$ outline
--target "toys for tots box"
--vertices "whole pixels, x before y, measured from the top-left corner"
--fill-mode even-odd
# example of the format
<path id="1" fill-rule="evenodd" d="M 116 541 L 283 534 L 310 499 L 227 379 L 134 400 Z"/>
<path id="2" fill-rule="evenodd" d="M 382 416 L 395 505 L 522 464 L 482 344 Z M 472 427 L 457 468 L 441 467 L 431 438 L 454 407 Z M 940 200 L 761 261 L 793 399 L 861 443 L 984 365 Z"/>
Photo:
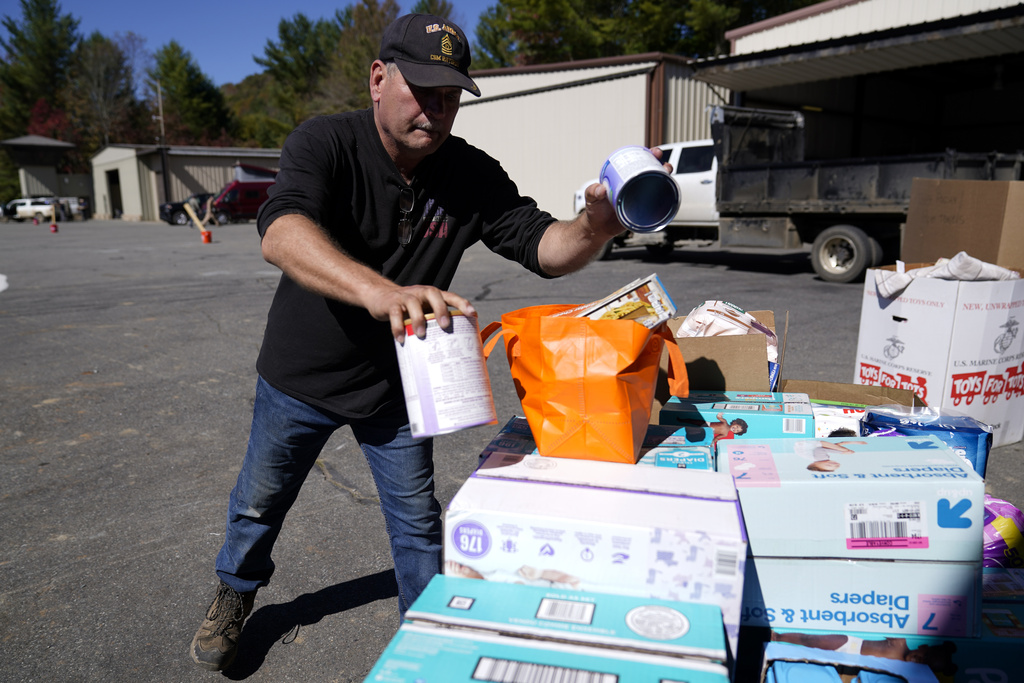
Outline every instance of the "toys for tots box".
<path id="1" fill-rule="evenodd" d="M 735 488 L 729 476 L 711 471 L 637 466 L 617 463 L 494 453 L 472 474 L 451 500 L 446 511 L 444 546 L 444 574 L 511 583 L 638 596 L 716 605 L 722 610 L 725 628 L 733 653 L 737 647 L 746 541 Z"/>
<path id="2" fill-rule="evenodd" d="M 962 281 L 920 277 L 911 279 L 907 288 L 891 299 L 877 294 L 875 269 L 869 269 L 865 279 L 854 383 L 911 389 L 930 406 L 954 409 L 993 426 L 993 447 L 1020 441 L 1024 435 L 1024 373 L 1024 337 L 1018 330 L 1024 315 L 1024 280 L 986 281 Z M 914 180 L 902 255 L 908 269 L 931 265 L 940 257 L 951 258 L 961 250 L 979 260 L 1015 270 L 1024 265 L 1024 219 L 1020 211 L 1008 211 L 1009 202 L 1021 200 L 1024 184 L 989 181 L 924 181 Z"/>

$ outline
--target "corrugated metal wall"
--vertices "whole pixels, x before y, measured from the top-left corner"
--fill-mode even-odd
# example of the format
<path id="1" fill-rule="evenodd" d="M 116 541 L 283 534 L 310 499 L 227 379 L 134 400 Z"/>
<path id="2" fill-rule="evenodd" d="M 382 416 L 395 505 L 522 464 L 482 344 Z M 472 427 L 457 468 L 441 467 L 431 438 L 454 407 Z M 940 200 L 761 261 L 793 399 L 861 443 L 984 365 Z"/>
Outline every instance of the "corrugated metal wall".
<path id="1" fill-rule="evenodd" d="M 842 6 L 832 10 L 754 32 L 735 39 L 731 55 L 747 54 L 857 35 L 973 14 L 1018 5 L 1020 0 L 864 0 L 859 2 Z"/>
<path id="2" fill-rule="evenodd" d="M 498 160 L 523 193 L 534 198 L 541 208 L 560 218 L 571 218 L 573 193 L 582 183 L 596 177 L 607 155 L 623 145 L 643 144 L 645 139 L 647 75 L 634 76 L 527 95 L 470 104 L 466 95 L 452 131 Z M 551 73 L 517 77 L 520 91 L 551 84 Z M 492 80 L 506 76 L 476 78 L 483 93 L 509 92 L 508 81 L 491 84 Z M 561 82 L 579 80 L 579 71 L 561 75 Z"/>
<path id="3" fill-rule="evenodd" d="M 728 89 L 696 81 L 690 78 L 691 68 L 680 65 L 671 64 L 666 67 L 665 100 L 665 116 L 662 142 L 676 142 L 711 138 L 709 111 L 709 107 L 720 104 L 727 104 L 731 93 Z"/>
<path id="4" fill-rule="evenodd" d="M 238 162 L 267 168 L 277 168 L 279 161 L 279 155 L 246 155 L 242 153 L 227 154 L 222 156 L 213 156 L 209 154 L 199 153 L 192 155 L 176 151 L 167 158 L 171 172 L 170 183 L 170 201 L 180 201 L 197 192 L 217 192 L 234 178 L 233 166 Z M 160 196 L 163 192 L 162 181 L 158 184 Z M 166 201 L 161 196 L 160 201 Z"/>
<path id="5" fill-rule="evenodd" d="M 691 68 L 684 64 L 668 60 L 659 63 L 654 61 L 528 73 L 499 74 L 475 77 L 484 95 L 479 101 L 465 95 L 453 131 L 500 161 L 522 192 L 536 199 L 541 207 L 559 218 L 572 218 L 572 195 L 584 183 L 595 178 L 607 157 L 618 148 L 654 140 L 659 143 L 701 139 L 711 136 L 707 107 L 729 99 L 729 90 L 690 80 Z M 648 131 L 650 125 L 660 126 L 660 132 Z M 649 108 L 661 105 L 661 112 L 651 112 Z M 649 88 L 653 77 L 663 79 Z M 584 81 L 614 76 L 608 80 Z M 655 100 L 660 89 L 662 100 Z"/>

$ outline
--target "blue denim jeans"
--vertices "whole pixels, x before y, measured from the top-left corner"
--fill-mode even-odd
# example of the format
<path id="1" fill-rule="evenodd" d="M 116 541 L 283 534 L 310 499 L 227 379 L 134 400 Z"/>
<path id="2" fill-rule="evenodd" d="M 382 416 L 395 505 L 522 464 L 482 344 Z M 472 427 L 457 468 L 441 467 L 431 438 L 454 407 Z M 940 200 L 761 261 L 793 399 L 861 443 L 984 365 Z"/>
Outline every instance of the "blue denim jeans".
<path id="1" fill-rule="evenodd" d="M 247 451 L 236 484 L 230 496 L 224 545 L 216 558 L 217 576 L 237 591 L 246 592 L 267 585 L 275 568 L 270 555 L 287 513 L 297 497 L 302 484 L 331 434 L 344 424 L 349 424 L 371 469 L 389 535 L 399 593 L 399 608 L 401 616 L 441 567 L 441 508 L 434 495 L 432 439 L 414 439 L 403 414 L 352 420 L 306 404 L 279 391 L 259 377 Z"/>

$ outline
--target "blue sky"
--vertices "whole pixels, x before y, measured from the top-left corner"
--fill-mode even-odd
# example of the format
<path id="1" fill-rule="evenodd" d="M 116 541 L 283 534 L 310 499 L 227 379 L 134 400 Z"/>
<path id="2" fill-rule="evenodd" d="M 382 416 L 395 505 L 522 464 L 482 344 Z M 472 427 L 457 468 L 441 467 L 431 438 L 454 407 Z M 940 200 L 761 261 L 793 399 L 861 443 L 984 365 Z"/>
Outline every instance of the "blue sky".
<path id="1" fill-rule="evenodd" d="M 280 20 L 301 12 L 312 19 L 332 18 L 336 10 L 356 2 L 356 0 L 280 0 L 174 0 L 160 3 L 147 0 L 59 0 L 61 12 L 80 19 L 79 32 L 86 36 L 97 30 L 109 37 L 130 31 L 146 39 L 145 47 L 152 53 L 174 39 L 190 52 L 201 69 L 217 86 L 239 82 L 249 75 L 263 70 L 253 60 L 253 55 L 262 56 L 267 40 L 277 40 L 277 27 Z M 452 0 L 457 12 L 454 19 L 468 35 L 472 43 L 478 16 L 497 0 Z M 0 0 L 0 14 L 21 21 L 21 4 L 16 0 Z M 415 0 L 399 0 L 403 12 L 409 11 Z"/>

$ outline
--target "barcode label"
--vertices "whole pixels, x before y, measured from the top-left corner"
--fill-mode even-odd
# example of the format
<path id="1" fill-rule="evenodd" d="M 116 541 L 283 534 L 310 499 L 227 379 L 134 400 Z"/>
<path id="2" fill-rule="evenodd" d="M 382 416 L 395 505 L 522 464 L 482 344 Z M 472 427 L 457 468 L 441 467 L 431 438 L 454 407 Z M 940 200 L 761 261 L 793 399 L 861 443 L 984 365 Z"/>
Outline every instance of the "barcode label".
<path id="1" fill-rule="evenodd" d="M 715 553 L 714 571 L 716 575 L 731 576 L 735 576 L 738 569 L 738 553 L 734 550 L 718 548 Z"/>
<path id="2" fill-rule="evenodd" d="M 847 533 L 846 544 L 848 549 L 895 548 L 928 548 L 928 540 L 926 536 L 927 525 L 924 516 L 924 507 L 920 501 L 903 501 L 897 502 L 862 503 L 850 503 L 846 505 L 846 517 Z"/>
<path id="3" fill-rule="evenodd" d="M 545 598 L 542 599 L 536 614 L 537 618 L 549 620 L 581 624 L 591 624 L 593 619 L 595 605 L 591 603 L 586 603 L 574 601 Z"/>
<path id="4" fill-rule="evenodd" d="M 849 537 L 852 539 L 875 538 L 885 538 L 908 537 L 908 526 L 906 522 L 858 522 L 850 525 L 850 530 Z"/>
<path id="5" fill-rule="evenodd" d="M 783 433 L 790 434 L 805 434 L 806 420 L 801 418 L 783 418 Z"/>
<path id="6" fill-rule="evenodd" d="M 619 677 L 613 674 L 503 659 L 497 659 L 489 657 L 481 657 L 473 673 L 473 679 L 493 683 L 546 683 L 550 681 L 558 681 L 562 683 L 617 683 Z"/>

